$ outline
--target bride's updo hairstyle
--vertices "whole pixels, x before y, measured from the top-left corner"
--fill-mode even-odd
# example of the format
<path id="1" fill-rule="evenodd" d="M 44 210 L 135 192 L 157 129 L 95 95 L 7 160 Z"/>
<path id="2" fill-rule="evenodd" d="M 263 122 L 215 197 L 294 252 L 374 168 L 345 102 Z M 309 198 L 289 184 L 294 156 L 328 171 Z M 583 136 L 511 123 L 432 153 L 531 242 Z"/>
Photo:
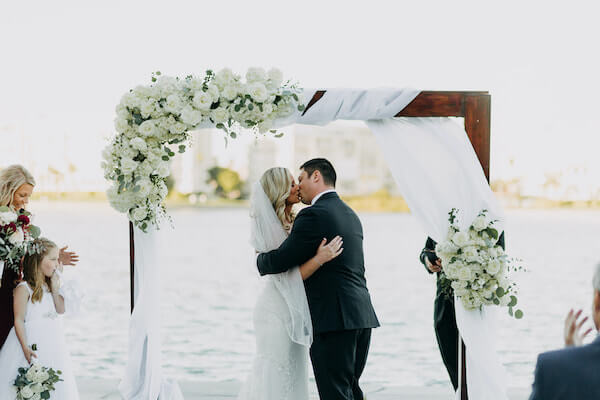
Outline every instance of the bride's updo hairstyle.
<path id="1" fill-rule="evenodd" d="M 266 170 L 259 181 L 264 191 L 271 203 L 275 211 L 277 216 L 286 230 L 290 229 L 293 219 L 293 215 L 290 215 L 291 221 L 286 220 L 285 211 L 286 201 L 291 192 L 292 178 L 291 173 L 285 168 L 277 167 Z"/>
<path id="2" fill-rule="evenodd" d="M 44 291 L 44 282 L 50 289 L 50 278 L 46 277 L 41 269 L 41 265 L 44 258 L 51 250 L 57 248 L 56 244 L 48 239 L 44 238 L 37 238 L 31 245 L 37 252 L 25 255 L 23 262 L 23 280 L 26 281 L 33 290 L 32 298 L 32 302 L 41 301 Z"/>
<path id="3" fill-rule="evenodd" d="M 5 168 L 0 171 L 0 206 L 11 206 L 15 192 L 24 184 L 30 184 L 31 186 L 35 186 L 35 181 L 32 175 L 22 165 L 12 165 Z"/>

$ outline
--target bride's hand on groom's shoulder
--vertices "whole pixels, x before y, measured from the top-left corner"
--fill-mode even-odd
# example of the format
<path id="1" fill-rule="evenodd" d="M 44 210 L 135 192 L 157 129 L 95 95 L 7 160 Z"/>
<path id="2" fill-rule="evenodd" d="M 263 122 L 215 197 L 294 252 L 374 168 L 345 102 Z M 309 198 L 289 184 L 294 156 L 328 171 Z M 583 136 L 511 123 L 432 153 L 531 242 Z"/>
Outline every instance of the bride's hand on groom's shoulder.
<path id="1" fill-rule="evenodd" d="M 326 238 L 323 239 L 317 251 L 317 255 L 320 265 L 330 261 L 340 255 L 343 251 L 343 239 L 339 236 L 335 236 L 328 244 Z"/>

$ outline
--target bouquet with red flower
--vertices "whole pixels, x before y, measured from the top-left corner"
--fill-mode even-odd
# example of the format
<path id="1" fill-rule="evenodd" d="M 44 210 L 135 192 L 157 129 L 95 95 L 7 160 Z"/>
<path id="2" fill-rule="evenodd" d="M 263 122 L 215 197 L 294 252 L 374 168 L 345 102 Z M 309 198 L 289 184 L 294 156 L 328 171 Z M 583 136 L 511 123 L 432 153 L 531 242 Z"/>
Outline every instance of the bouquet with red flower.
<path id="1" fill-rule="evenodd" d="M 4 261 L 6 267 L 11 268 L 17 272 L 19 271 L 19 264 L 22 257 L 27 254 L 31 254 L 38 251 L 32 246 L 32 242 L 40 236 L 40 229 L 36 226 L 31 224 L 31 214 L 23 209 L 15 213 L 10 207 L 2 206 L 0 209 L 0 260 Z"/>

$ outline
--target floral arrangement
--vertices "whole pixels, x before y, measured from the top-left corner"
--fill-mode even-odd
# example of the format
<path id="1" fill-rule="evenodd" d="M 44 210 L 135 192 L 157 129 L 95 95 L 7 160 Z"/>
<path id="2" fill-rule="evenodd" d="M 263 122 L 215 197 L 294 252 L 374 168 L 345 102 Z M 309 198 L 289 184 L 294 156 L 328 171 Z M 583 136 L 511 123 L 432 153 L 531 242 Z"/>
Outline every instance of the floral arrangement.
<path id="1" fill-rule="evenodd" d="M 467 230 L 460 230 L 457 224 L 457 209 L 452 209 L 449 214 L 450 225 L 446 239 L 436 245 L 435 252 L 442 262 L 442 273 L 443 285 L 450 286 L 467 310 L 480 309 L 484 305 L 495 305 L 506 306 L 510 315 L 518 319 L 523 317 L 523 310 L 514 310 L 518 300 L 516 296 L 517 292 L 516 283 L 509 278 L 509 272 L 524 269 L 513 264 L 517 261 L 508 257 L 501 246 L 497 243 L 499 236 L 498 230 L 494 227 L 495 221 L 488 218 L 486 209 L 481 211 Z"/>
<path id="2" fill-rule="evenodd" d="M 49 394 L 55 389 L 54 385 L 63 379 L 60 379 L 61 371 L 41 366 L 35 363 L 28 368 L 18 368 L 18 375 L 14 383 L 16 390 L 16 400 L 33 400 L 50 399 L 51 395 Z"/>
<path id="3" fill-rule="evenodd" d="M 2 206 L 0 209 L 0 260 L 5 261 L 5 266 L 9 267 L 18 272 L 21 258 L 28 253 L 32 253 L 36 252 L 31 243 L 40 236 L 40 229 L 36 226 L 31 224 L 31 214 L 23 209 L 15 213 L 10 207 Z"/>
<path id="4" fill-rule="evenodd" d="M 189 141 L 189 131 L 206 127 L 215 127 L 225 132 L 225 138 L 236 138 L 241 128 L 248 129 L 257 134 L 273 133 L 277 138 L 282 135 L 272 128 L 276 119 L 284 118 L 304 109 L 300 96 L 301 91 L 295 84 L 283 83 L 283 74 L 277 69 L 250 68 L 247 72 L 245 82 L 229 69 L 223 69 L 216 73 L 208 69 L 203 77 L 188 76 L 182 79 L 161 75 L 160 71 L 152 75 L 152 84 L 135 88 L 124 95 L 116 109 L 117 115 L 115 122 L 117 134 L 103 152 L 104 177 L 112 183 L 107 193 L 111 206 L 120 212 L 125 213 L 134 224 L 144 231 L 152 224 L 158 227 L 158 218 L 167 215 L 163 202 L 168 193 L 165 179 L 170 175 L 169 160 L 176 155 L 174 146 L 179 153 L 183 153 Z"/>

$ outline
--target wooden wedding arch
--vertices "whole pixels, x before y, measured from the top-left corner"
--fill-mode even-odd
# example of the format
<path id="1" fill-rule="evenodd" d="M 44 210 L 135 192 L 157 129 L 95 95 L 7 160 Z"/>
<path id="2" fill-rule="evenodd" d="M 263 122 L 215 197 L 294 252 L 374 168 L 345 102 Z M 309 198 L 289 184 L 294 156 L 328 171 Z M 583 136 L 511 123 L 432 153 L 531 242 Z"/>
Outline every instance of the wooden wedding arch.
<path id="1" fill-rule="evenodd" d="M 490 146 L 491 97 L 488 91 L 423 91 L 401 111 L 397 113 L 395 117 L 463 117 L 465 130 L 476 153 L 487 180 L 489 180 Z M 129 221 L 130 247 L 130 296 L 131 312 L 133 312 L 134 304 L 134 265 L 135 255 L 133 223 Z M 459 373 L 461 400 L 468 400 L 466 376 L 465 346 L 461 339 L 461 348 L 459 354 L 459 361 L 461 365 Z M 323 97 L 325 90 L 321 90 L 316 92 L 307 105 L 304 113 Z"/>

